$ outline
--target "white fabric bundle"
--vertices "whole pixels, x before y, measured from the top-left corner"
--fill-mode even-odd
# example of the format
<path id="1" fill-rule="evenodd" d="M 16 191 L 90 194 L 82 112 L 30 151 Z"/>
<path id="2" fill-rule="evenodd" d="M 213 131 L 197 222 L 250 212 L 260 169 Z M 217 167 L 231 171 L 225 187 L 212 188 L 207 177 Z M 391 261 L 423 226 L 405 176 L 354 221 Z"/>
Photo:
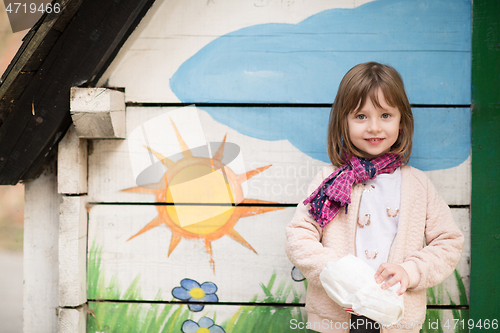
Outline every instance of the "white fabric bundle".
<path id="1" fill-rule="evenodd" d="M 398 296 L 396 293 L 401 287 L 399 282 L 385 290 L 381 289 L 381 285 L 376 283 L 374 277 L 375 271 L 360 259 L 352 255 L 348 255 L 334 262 L 328 262 L 326 266 L 320 274 L 320 280 L 326 292 L 336 303 L 345 308 L 350 308 L 359 315 L 363 315 L 384 325 L 393 325 L 403 318 L 404 311 L 404 295 Z"/>

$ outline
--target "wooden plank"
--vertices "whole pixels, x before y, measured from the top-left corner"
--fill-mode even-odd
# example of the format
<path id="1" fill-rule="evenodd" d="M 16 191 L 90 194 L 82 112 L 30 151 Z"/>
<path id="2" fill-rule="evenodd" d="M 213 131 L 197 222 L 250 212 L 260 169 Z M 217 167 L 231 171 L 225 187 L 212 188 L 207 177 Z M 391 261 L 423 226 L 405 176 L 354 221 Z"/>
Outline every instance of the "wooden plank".
<path id="1" fill-rule="evenodd" d="M 2 141 L 0 147 L 0 184 L 15 184 L 20 179 L 29 179 L 35 176 L 42 162 L 70 125 L 70 117 L 67 112 L 69 104 L 69 89 L 98 78 L 108 63 L 131 32 L 132 28 L 152 4 L 153 0 L 131 1 L 122 1 L 118 4 L 112 0 L 101 1 L 86 1 L 80 6 L 78 14 L 67 27 L 42 64 L 35 79 L 29 84 L 0 129 L 0 137 L 9 139 Z M 35 115 L 31 114 L 33 104 L 35 109 Z"/>
<path id="2" fill-rule="evenodd" d="M 63 196 L 60 209 L 59 228 L 59 305 L 62 307 L 75 307 L 84 304 L 87 300 L 86 260 L 87 240 L 87 221 L 86 196 Z"/>
<path id="3" fill-rule="evenodd" d="M 181 149 L 172 121 L 179 132 L 180 136 L 195 156 L 201 156 L 199 148 L 210 142 L 218 142 L 213 149 L 213 155 L 226 135 L 227 146 L 225 152 L 229 156 L 232 151 L 228 143 L 235 144 L 239 151 L 229 167 L 238 175 L 272 165 L 241 184 L 246 198 L 283 203 L 297 203 L 305 197 L 309 183 L 319 170 L 328 164 L 325 141 L 329 110 L 321 108 L 218 108 L 128 107 L 127 112 L 127 140 L 116 142 L 105 140 L 94 141 L 89 158 L 89 201 L 94 202 L 155 202 L 154 194 L 122 191 L 137 186 L 140 178 L 151 174 L 150 182 L 158 182 L 165 170 L 157 156 L 169 157 L 179 161 Z M 414 146 L 415 164 L 423 166 L 429 165 L 437 170 L 426 171 L 441 195 L 449 205 L 470 205 L 470 138 L 467 133 L 470 127 L 470 111 L 466 109 L 429 109 L 415 108 L 414 112 L 417 126 Z M 435 119 L 440 119 L 439 126 L 427 126 L 428 116 L 433 114 Z M 283 117 L 292 119 L 280 121 Z M 443 162 L 442 156 L 449 157 Z M 458 136 L 452 134 L 457 132 L 462 134 Z M 454 164 L 452 168 L 442 168 Z M 145 148 L 150 147 L 155 153 Z"/>
<path id="4" fill-rule="evenodd" d="M 154 196 L 146 194 L 137 194 L 121 191 L 129 188 L 137 186 L 136 178 L 159 160 L 143 146 L 147 146 L 166 157 L 171 157 L 180 152 L 180 145 L 170 118 L 174 123 L 182 139 L 190 149 L 194 149 L 194 155 L 201 156 L 198 148 L 210 142 L 222 142 L 227 133 L 226 142 L 236 145 L 240 149 L 234 159 L 228 165 L 236 173 L 242 175 L 253 170 L 263 170 L 240 184 L 246 192 L 246 198 L 277 202 L 296 202 L 306 195 L 307 186 L 311 179 L 326 163 L 304 155 L 285 140 L 279 140 L 270 148 L 271 142 L 251 138 L 215 121 L 205 111 L 194 108 L 154 108 L 127 108 L 128 139 L 121 142 L 95 141 L 89 159 L 89 189 L 90 201 L 99 202 L 120 201 L 149 202 L 154 201 Z M 234 150 L 229 147 L 224 151 L 230 157 Z M 212 154 L 217 150 L 214 146 Z M 262 169 L 271 164 L 268 169 Z M 296 177 L 299 173 L 303 177 Z"/>
<path id="5" fill-rule="evenodd" d="M 100 332 L 105 328 L 111 331 L 117 330 L 135 332 L 181 332 L 183 325 L 189 325 L 194 327 L 193 333 L 201 327 L 211 327 L 214 332 L 218 325 L 218 332 L 239 333 L 248 332 L 261 332 L 264 328 L 266 332 L 306 332 L 299 323 L 306 323 L 303 307 L 250 306 L 240 305 L 205 305 L 203 310 L 199 312 L 189 311 L 187 305 L 135 303 L 89 302 L 90 313 L 88 317 L 87 332 Z M 182 332 L 190 332 L 186 329 Z"/>
<path id="6" fill-rule="evenodd" d="M 141 26 L 134 41 L 112 67 L 108 82 L 109 86 L 126 87 L 128 102 L 287 103 L 332 103 L 341 78 L 349 68 L 358 63 L 374 60 L 392 65 L 402 73 L 412 104 L 470 104 L 470 45 L 471 1 L 380 1 L 366 2 L 329 1 L 289 2 L 286 6 L 270 1 L 258 1 L 261 5 L 251 2 L 237 6 L 228 0 L 207 3 L 191 0 L 181 2 L 164 2 L 145 27 Z"/>
<path id="7" fill-rule="evenodd" d="M 24 84 L 28 84 L 32 80 L 36 73 L 30 72 L 22 72 L 18 74 L 15 80 L 16 87 L 23 87 L 23 88 L 13 89 L 8 90 L 3 96 L 0 100 L 0 126 L 2 125 L 5 119 L 9 113 L 14 103 L 17 99 L 22 93 L 24 89 Z"/>
<path id="8" fill-rule="evenodd" d="M 60 142 L 58 146 L 58 170 L 57 174 L 58 178 L 58 192 L 66 194 L 81 194 L 87 192 L 87 161 L 88 149 L 87 140 L 81 139 L 77 136 L 74 126 L 71 125 L 64 137 Z"/>
<path id="9" fill-rule="evenodd" d="M 312 0 L 305 3 L 296 2 L 284 4 L 278 2 L 259 0 L 255 2 L 242 3 L 237 6 L 226 0 L 201 4 L 195 1 L 190 0 L 186 1 L 156 2 L 154 10 L 150 11 L 129 39 L 119 55 L 99 82 L 98 86 L 102 86 L 108 79 L 119 80 L 126 78 L 125 71 L 116 70 L 117 66 L 122 66 L 124 62 L 129 66 L 132 59 L 138 56 L 145 61 L 159 62 L 160 58 L 165 56 L 163 48 L 151 39 L 160 39 L 163 44 L 167 36 L 174 40 L 168 62 L 172 68 L 179 68 L 187 52 L 191 55 L 217 37 L 247 26 L 272 22 L 287 23 L 297 23 L 322 10 L 333 8 L 352 8 L 373 0 Z M 150 73 L 149 81 L 154 77 L 155 81 L 159 76 L 165 75 L 170 76 L 174 73 L 163 64 Z M 151 95 L 146 91 L 154 89 L 156 95 L 161 89 L 152 84 L 150 89 L 142 90 L 140 95 Z M 148 52 L 131 56 L 130 51 L 140 51 L 141 49 Z M 136 71 L 132 68 L 133 76 L 142 75 L 141 71 Z M 184 24 L 188 18 L 194 24 Z M 114 80 L 112 86 L 119 87 L 124 85 L 116 85 Z M 198 8 L 193 12 L 188 8 Z M 148 101 L 161 101 L 153 98 Z M 214 20 L 222 23 L 214 24 Z M 186 39 L 191 42 L 186 43 Z M 154 52 L 155 48 L 158 52 Z"/>
<path id="10" fill-rule="evenodd" d="M 500 25 L 498 18 L 500 11 L 500 3 L 495 1 L 475 0 L 473 4 L 473 22 L 474 26 L 472 38 L 473 61 L 472 72 L 473 101 L 472 126 L 472 167 L 472 177 L 474 181 L 472 189 L 472 240 L 471 303 L 470 313 L 471 317 L 476 323 L 480 320 L 497 318 L 500 311 L 500 290 L 496 285 L 492 286 L 491 281 L 500 281 L 500 267 L 496 264 L 500 259 L 500 234 L 497 217 L 500 213 L 500 206 L 497 199 L 500 195 L 500 172 L 498 166 L 500 159 L 499 149 L 500 141 L 496 130 L 500 117 L 499 97 L 500 93 L 500 83 L 497 74 L 500 68 L 500 50 L 497 43 L 500 38 Z"/>
<path id="11" fill-rule="evenodd" d="M 51 28 L 43 38 L 43 42 L 34 49 L 34 54 L 29 59 L 25 54 L 24 56 L 27 61 L 22 69 L 22 72 L 36 72 L 40 67 L 53 46 L 56 42 L 59 37 L 60 39 L 61 32 L 54 30 L 52 25 Z M 62 11 L 60 12 L 64 13 L 67 7 L 72 1 L 67 1 L 61 5 Z M 52 24 L 63 21 L 63 18 L 58 17 L 57 19 L 53 19 L 50 23 Z M 72 4 L 72 6 L 79 5 L 77 4 Z M 62 3 L 62 1 L 59 2 Z M 44 4 L 47 5 L 47 3 Z"/>
<path id="12" fill-rule="evenodd" d="M 200 282 L 212 282 L 218 287 L 217 296 L 221 302 L 249 302 L 255 297 L 266 297 L 261 285 L 267 285 L 274 280 L 276 285 L 284 284 L 295 291 L 300 299 L 304 301 L 305 291 L 303 282 L 296 282 L 291 279 L 292 264 L 288 260 L 284 250 L 285 236 L 284 231 L 285 225 L 292 219 L 294 207 L 265 212 L 257 207 L 247 207 L 215 217 L 208 221 L 180 228 L 167 221 L 168 225 L 161 223 L 156 227 L 152 227 L 159 219 L 158 210 L 153 206 L 121 205 L 98 205 L 91 208 L 89 218 L 88 299 L 113 299 L 117 293 L 107 294 L 108 290 L 115 288 L 122 293 L 134 285 L 141 289 L 141 300 L 172 300 L 172 289 L 179 286 L 182 279 L 190 278 Z M 120 297 L 125 300 L 136 299 L 137 295 L 129 293 Z M 292 302 L 295 293 L 290 293 L 282 302 Z M 148 224 L 152 229 L 134 237 Z M 164 211 L 162 211 L 162 222 L 167 218 Z M 250 215 L 237 218 L 236 213 Z M 230 213 L 234 213 L 233 219 L 227 219 Z M 110 283 L 116 287 L 108 287 Z"/>
<path id="13" fill-rule="evenodd" d="M 52 27 L 52 30 L 57 31 L 62 33 L 69 23 L 74 15 L 76 13 L 80 6 L 83 0 L 71 0 L 73 1 L 68 1 L 65 5 L 64 11 L 60 14 L 59 19 Z"/>
<path id="14" fill-rule="evenodd" d="M 226 332 L 258 332 L 264 330 L 268 332 L 307 332 L 307 316 L 303 307 L 274 307 L 243 305 L 205 305 L 201 312 L 191 312 L 186 305 L 165 304 L 137 303 L 89 302 L 90 313 L 88 319 L 87 332 L 99 332 L 105 327 L 111 331 L 115 329 L 126 330 L 136 332 L 145 332 L 148 328 L 152 332 L 180 332 L 183 325 L 190 324 L 197 328 L 200 326 L 185 322 L 190 321 L 202 326 L 205 320 L 207 326 L 217 325 Z M 421 327 L 423 333 L 439 332 L 448 333 L 460 333 L 468 331 L 468 310 L 436 310 L 427 310 L 426 322 L 422 323 L 400 323 L 400 327 Z M 324 323 L 329 328 L 330 323 Z M 200 322 L 203 317 L 211 320 L 204 319 Z M 349 327 L 347 322 L 344 326 Z"/>
<path id="15" fill-rule="evenodd" d="M 201 283 L 209 281 L 215 283 L 218 288 L 217 295 L 222 302 L 249 302 L 255 297 L 265 297 L 260 284 L 267 285 L 272 279 L 294 289 L 303 303 L 305 294 L 303 283 L 290 278 L 293 266 L 288 260 L 284 251 L 284 227 L 291 219 L 295 211 L 293 207 L 239 218 L 233 227 L 231 220 L 223 214 L 208 221 L 183 227 L 176 226 L 169 219 L 173 206 L 115 205 L 96 205 L 91 209 L 89 217 L 89 299 L 107 299 L 105 294 L 106 286 L 114 283 L 117 289 L 123 291 L 134 285 L 142 290 L 141 300 L 171 300 L 171 292 L 185 278 L 191 278 Z M 453 275 L 428 297 L 429 304 L 449 305 L 453 304 L 468 305 L 470 262 L 469 209 L 452 209 L 453 216 L 467 239 L 462 259 L 457 269 L 457 276 Z M 206 209 L 206 206 L 188 206 L 194 215 L 198 209 Z M 234 230 L 240 238 L 235 237 L 229 230 Z M 97 284 L 101 275 L 103 280 L 97 289 Z M 237 214 L 238 209 L 228 213 Z M 127 296 L 131 299 L 138 296 Z M 216 230 L 216 224 L 221 226 Z"/>
<path id="16" fill-rule="evenodd" d="M 451 205 L 470 205 L 471 199 L 471 188 L 472 184 L 471 173 L 471 157 L 469 156 L 466 161 L 461 164 L 460 166 L 448 169 L 427 171 L 425 172 L 444 200 Z"/>
<path id="17" fill-rule="evenodd" d="M 45 170 L 38 179 L 25 183 L 24 255 L 24 288 L 23 333 L 57 332 L 58 319 L 56 309 L 59 305 L 58 288 L 59 273 L 58 268 L 58 248 L 59 208 L 62 196 L 57 193 L 57 178 L 55 172 L 55 162 L 46 166 Z"/>

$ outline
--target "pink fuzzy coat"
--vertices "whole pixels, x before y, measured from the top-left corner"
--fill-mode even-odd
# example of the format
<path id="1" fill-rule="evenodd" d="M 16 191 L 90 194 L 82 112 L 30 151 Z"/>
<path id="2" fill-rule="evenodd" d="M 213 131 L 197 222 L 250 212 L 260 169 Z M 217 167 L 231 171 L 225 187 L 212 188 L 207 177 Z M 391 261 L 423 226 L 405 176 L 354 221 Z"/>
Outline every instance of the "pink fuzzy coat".
<path id="1" fill-rule="evenodd" d="M 454 222 L 449 207 L 437 193 L 434 187 L 422 171 L 408 166 L 402 166 L 401 171 L 402 176 L 400 212 L 398 230 L 390 251 L 388 262 L 399 264 L 406 270 L 410 278 L 410 285 L 404 295 L 404 317 L 399 323 L 403 329 L 406 324 L 406 329 L 399 332 L 418 332 L 418 323 L 424 323 L 426 310 L 426 289 L 442 282 L 451 274 L 460 260 L 464 237 Z M 308 281 L 308 287 L 306 297 L 306 309 L 310 328 L 322 332 L 347 332 L 350 315 L 328 297 L 319 280 L 319 275 L 327 262 L 336 260 L 348 254 L 355 255 L 355 244 L 357 215 L 363 190 L 363 184 L 357 184 L 352 187 L 351 202 L 346 215 L 344 208 L 323 230 L 311 217 L 308 212 L 308 207 L 300 203 L 292 220 L 286 228 L 286 252 L 291 262 L 301 271 Z M 333 165 L 322 169 L 313 180 L 308 190 L 309 195 L 334 171 Z M 393 331 L 384 327 L 383 333 Z"/>

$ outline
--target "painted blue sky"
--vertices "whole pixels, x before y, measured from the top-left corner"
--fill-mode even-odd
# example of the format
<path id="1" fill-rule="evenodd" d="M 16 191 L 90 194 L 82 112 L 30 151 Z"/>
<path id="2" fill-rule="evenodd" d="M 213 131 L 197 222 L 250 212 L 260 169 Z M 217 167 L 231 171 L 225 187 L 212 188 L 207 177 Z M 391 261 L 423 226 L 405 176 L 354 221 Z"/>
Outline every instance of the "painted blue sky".
<path id="1" fill-rule="evenodd" d="M 373 60 L 393 66 L 403 75 L 410 102 L 414 104 L 470 104 L 471 28 L 471 0 L 379 0 L 351 9 L 329 9 L 312 16 L 297 24 L 261 24 L 241 29 L 215 39 L 182 64 L 170 80 L 170 88 L 182 102 L 246 103 L 332 103 L 342 75 L 355 64 Z M 299 149 L 309 155 L 327 162 L 325 141 L 327 114 L 316 109 L 267 109 L 261 112 L 237 112 L 232 108 L 220 113 L 215 109 L 205 109 L 217 120 L 244 134 L 261 139 L 274 140 L 287 139 Z M 466 109 L 414 109 L 416 125 L 414 152 L 411 164 L 423 170 L 445 169 L 460 164 L 470 155 L 470 112 Z"/>

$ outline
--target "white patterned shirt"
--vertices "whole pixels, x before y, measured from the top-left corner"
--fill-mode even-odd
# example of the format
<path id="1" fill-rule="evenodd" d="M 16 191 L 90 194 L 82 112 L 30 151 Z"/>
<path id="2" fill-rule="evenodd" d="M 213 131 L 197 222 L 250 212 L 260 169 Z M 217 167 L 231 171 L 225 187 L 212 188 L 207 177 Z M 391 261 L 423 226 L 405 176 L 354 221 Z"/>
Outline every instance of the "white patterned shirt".
<path id="1" fill-rule="evenodd" d="M 375 179 L 371 179 L 364 183 L 364 190 L 362 195 L 358 217 L 358 223 L 356 233 L 356 255 L 373 268 L 377 270 L 380 264 L 387 262 L 390 249 L 398 229 L 400 201 L 401 193 L 401 171 L 399 167 L 391 174 L 379 174 Z"/>

